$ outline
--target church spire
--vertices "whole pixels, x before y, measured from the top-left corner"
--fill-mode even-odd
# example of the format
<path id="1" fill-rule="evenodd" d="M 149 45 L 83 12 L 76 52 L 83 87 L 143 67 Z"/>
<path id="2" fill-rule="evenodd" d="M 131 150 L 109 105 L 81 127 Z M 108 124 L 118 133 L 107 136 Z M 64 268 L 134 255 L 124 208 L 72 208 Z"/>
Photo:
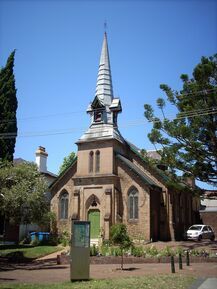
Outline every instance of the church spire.
<path id="1" fill-rule="evenodd" d="M 91 123 L 89 128 L 79 140 L 77 143 L 106 139 L 115 139 L 121 142 L 125 142 L 119 131 L 117 121 L 118 114 L 122 111 L 120 99 L 118 98 L 114 98 L 113 93 L 111 71 L 110 67 L 109 54 L 107 40 L 107 35 L 105 31 L 104 35 L 103 44 L 100 59 L 97 81 L 96 90 L 95 96 L 93 101 L 89 105 L 87 109 L 87 113 L 89 113 L 91 117 Z"/>
<path id="2" fill-rule="evenodd" d="M 96 88 L 95 99 L 96 101 L 97 98 L 101 105 L 106 106 L 110 106 L 112 102 L 113 98 L 113 92 L 112 81 L 110 64 L 108 47 L 107 38 L 107 34 L 105 31 L 104 36 L 102 48 L 100 59 L 98 74 Z"/>

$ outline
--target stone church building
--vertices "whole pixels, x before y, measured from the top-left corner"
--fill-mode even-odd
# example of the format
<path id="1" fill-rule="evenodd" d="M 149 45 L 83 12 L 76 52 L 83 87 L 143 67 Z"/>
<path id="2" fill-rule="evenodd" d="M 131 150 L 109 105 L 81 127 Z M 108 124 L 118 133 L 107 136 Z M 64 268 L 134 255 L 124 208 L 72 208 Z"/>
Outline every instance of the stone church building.
<path id="1" fill-rule="evenodd" d="M 122 222 L 127 225 L 128 233 L 133 239 L 148 240 L 168 240 L 181 239 L 186 228 L 196 221 L 196 216 L 199 209 L 199 201 L 192 197 L 191 191 L 188 185 L 180 184 L 182 189 L 171 188 L 168 184 L 170 180 L 168 174 L 164 171 L 149 165 L 136 147 L 123 138 L 118 128 L 118 116 L 122 109 L 120 99 L 113 96 L 113 91 L 107 37 L 105 32 L 99 66 L 95 97 L 86 112 L 90 115 L 90 127 L 80 138 L 76 143 L 78 147 L 77 156 L 71 164 L 51 185 L 51 210 L 56 213 L 58 231 L 70 230 L 72 219 L 81 220 L 89 220 L 91 224 L 91 239 L 96 241 L 100 238 L 105 240 L 109 239 L 109 230 L 112 224 Z"/>

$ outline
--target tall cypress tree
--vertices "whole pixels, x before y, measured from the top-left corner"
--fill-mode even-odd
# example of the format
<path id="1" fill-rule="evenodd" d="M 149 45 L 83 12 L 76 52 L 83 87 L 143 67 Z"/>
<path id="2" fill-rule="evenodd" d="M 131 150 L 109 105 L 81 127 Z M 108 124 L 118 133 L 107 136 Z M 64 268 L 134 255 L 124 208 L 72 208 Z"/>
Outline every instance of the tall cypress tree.
<path id="1" fill-rule="evenodd" d="M 15 49 L 11 54 L 8 59 L 5 67 L 0 70 L 0 160 L 5 161 L 13 161 L 13 156 L 15 148 L 16 139 L 17 133 L 17 128 L 16 111 L 18 105 L 16 95 L 15 80 L 13 68 L 14 67 L 14 63 Z"/>

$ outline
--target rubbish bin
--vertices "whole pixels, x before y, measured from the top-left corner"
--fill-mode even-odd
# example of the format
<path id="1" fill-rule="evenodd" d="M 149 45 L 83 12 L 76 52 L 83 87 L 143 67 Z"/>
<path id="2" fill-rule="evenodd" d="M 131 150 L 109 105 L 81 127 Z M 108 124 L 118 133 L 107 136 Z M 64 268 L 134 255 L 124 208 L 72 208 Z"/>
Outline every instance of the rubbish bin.
<path id="1" fill-rule="evenodd" d="M 31 241 L 34 241 L 36 239 L 39 241 L 48 241 L 49 239 L 50 233 L 48 232 L 32 232 L 30 233 L 31 239 Z"/>
<path id="2" fill-rule="evenodd" d="M 48 232 L 38 232 L 37 234 L 39 242 L 40 241 L 45 241 L 49 240 L 49 237 L 50 233 Z"/>
<path id="3" fill-rule="evenodd" d="M 34 232 L 31 232 L 30 235 L 31 241 L 33 241 L 37 238 L 36 234 L 38 233 Z"/>

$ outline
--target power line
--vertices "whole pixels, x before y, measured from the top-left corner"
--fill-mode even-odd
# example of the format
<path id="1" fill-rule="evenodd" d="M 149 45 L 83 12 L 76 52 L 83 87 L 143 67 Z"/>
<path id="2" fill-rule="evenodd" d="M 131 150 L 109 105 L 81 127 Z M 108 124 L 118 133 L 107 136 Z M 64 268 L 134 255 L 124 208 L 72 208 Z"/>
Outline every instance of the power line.
<path id="1" fill-rule="evenodd" d="M 8 139 L 15 138 L 16 136 L 20 138 L 21 137 L 30 137 L 47 136 L 58 135 L 69 134 L 76 131 L 80 131 L 82 129 L 86 129 L 84 128 L 80 128 L 76 127 L 78 128 L 63 129 L 62 131 L 55 131 L 57 130 L 50 131 L 31 133 L 31 132 L 21 135 L 14 133 L 1 133 L 0 135 L 0 139 Z M 144 119 L 145 120 L 135 121 L 127 124 L 125 123 L 124 125 L 120 125 L 118 126 L 124 128 L 138 126 L 140 125 L 144 125 L 146 123 L 158 123 L 164 120 L 162 120 L 157 119 L 157 120 L 152 119 L 154 120 L 147 121 Z M 214 110 L 209 112 L 200 113 L 196 113 L 189 116 L 187 116 L 189 118 L 204 116 L 213 114 L 217 114 L 217 109 Z M 173 118 L 168 121 L 185 119 L 186 117 L 186 116 L 181 116 L 179 117 Z"/>
<path id="2" fill-rule="evenodd" d="M 38 116 L 34 116 L 21 118 L 8 120 L 6 119 L 2 119 L 0 122 L 1 123 L 12 123 L 18 121 L 32 120 L 39 119 L 54 117 L 59 116 L 63 116 L 80 113 L 83 113 L 83 111 L 74 111 L 70 112 L 66 112 L 51 114 L 44 115 Z M 214 88 L 212 89 L 203 90 L 199 91 L 190 93 L 182 94 L 177 94 L 177 96 L 183 96 L 196 95 L 212 93 L 213 91 L 217 91 L 217 88 Z"/>
<path id="3" fill-rule="evenodd" d="M 196 110 L 191 110 L 184 112 L 179 112 L 178 115 L 186 115 L 186 118 L 188 114 L 192 114 L 204 112 L 215 111 L 217 108 L 217 107 L 211 107 L 209 108 L 202 109 Z M 73 111 L 75 112 L 63 113 L 55 114 L 45 115 L 41 117 L 43 118 L 52 116 L 63 115 L 68 115 L 76 113 L 81 113 L 81 111 L 76 111 L 78 112 Z M 15 122 L 15 120 L 3 121 L 4 120 L 0 121 L 0 123 L 5 123 L 9 122 L 7 123 Z M 41 118 L 39 117 L 31 117 L 27 118 L 23 118 L 22 120 L 34 119 Z"/>
<path id="4" fill-rule="evenodd" d="M 185 111 L 178 113 L 179 116 L 186 116 L 192 114 L 206 112 L 214 111 L 217 110 L 217 107 L 213 107 L 204 109 L 193 110 Z"/>
<path id="5" fill-rule="evenodd" d="M 64 115 L 62 116 L 68 115 L 80 113 L 83 113 L 83 111 L 73 111 L 71 112 L 64 112 L 60 113 L 52 114 L 37 116 L 28 117 L 15 119 L 8 120 L 6 119 L 2 119 L 0 122 L 0 123 L 9 122 L 16 122 L 17 120 L 20 121 L 32 120 L 37 119 L 41 119 L 46 118 L 59 116 Z"/>

